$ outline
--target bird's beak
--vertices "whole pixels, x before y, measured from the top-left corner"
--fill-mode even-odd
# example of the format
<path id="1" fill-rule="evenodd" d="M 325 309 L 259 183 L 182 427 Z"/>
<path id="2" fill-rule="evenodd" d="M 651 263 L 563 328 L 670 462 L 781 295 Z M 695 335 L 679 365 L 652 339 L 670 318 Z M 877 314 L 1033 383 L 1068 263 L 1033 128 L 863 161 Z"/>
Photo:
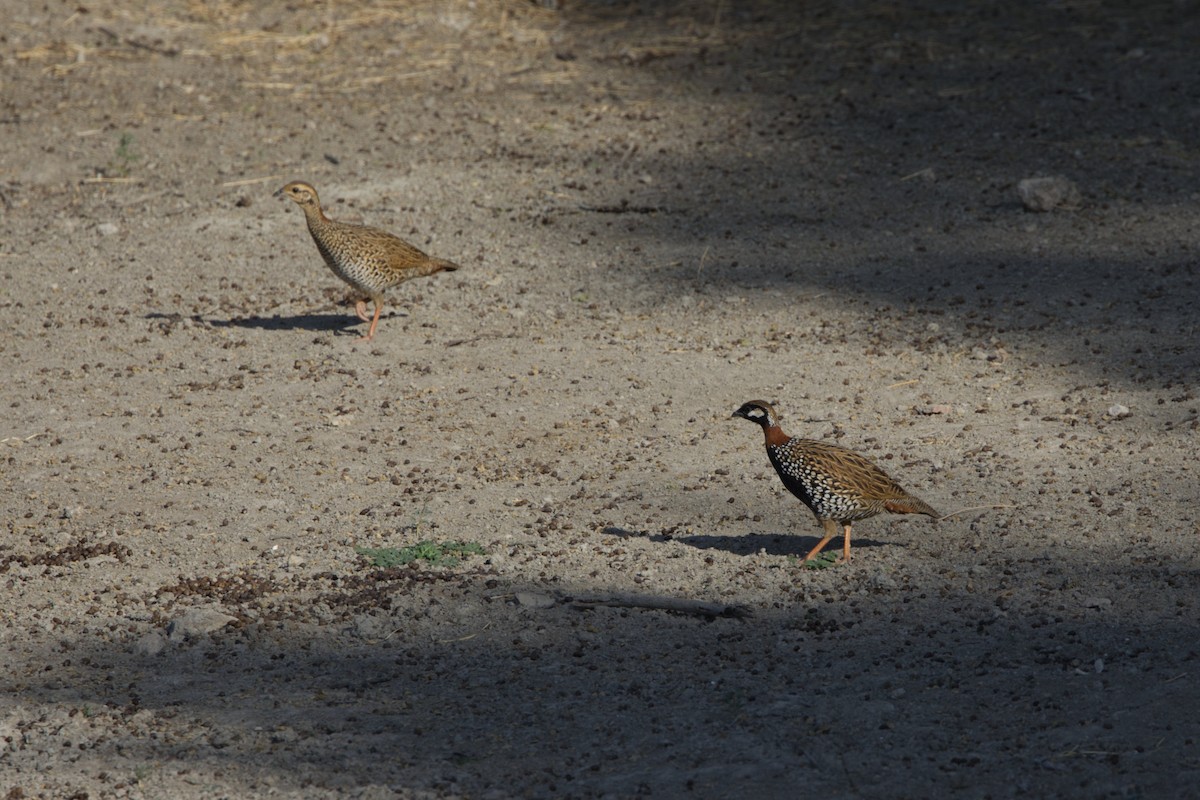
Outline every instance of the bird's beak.
<path id="1" fill-rule="evenodd" d="M 736 410 L 731 414 L 730 419 L 735 418 L 744 418 L 744 415 L 739 411 L 741 410 Z"/>
<path id="2" fill-rule="evenodd" d="M 274 192 L 273 195 L 275 197 L 282 197 L 283 193 L 283 188 L 281 188 Z"/>

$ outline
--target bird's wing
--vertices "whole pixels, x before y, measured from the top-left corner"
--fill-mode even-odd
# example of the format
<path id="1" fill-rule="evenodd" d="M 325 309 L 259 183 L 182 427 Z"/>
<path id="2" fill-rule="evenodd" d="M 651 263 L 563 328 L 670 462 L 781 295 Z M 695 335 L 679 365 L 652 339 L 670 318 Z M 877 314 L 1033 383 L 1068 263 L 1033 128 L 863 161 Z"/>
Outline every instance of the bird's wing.
<path id="1" fill-rule="evenodd" d="M 861 497 L 884 501 L 906 499 L 910 496 L 886 472 L 862 455 L 837 445 L 813 440 L 802 440 L 805 456 L 815 468 L 829 476 L 836 488 L 847 490 Z"/>
<path id="2" fill-rule="evenodd" d="M 421 250 L 402 239 L 392 234 L 373 227 L 363 226 L 357 228 L 357 237 L 366 248 L 377 248 L 381 253 L 385 254 L 390 262 L 401 266 L 411 263 L 415 264 L 427 260 L 428 256 Z"/>

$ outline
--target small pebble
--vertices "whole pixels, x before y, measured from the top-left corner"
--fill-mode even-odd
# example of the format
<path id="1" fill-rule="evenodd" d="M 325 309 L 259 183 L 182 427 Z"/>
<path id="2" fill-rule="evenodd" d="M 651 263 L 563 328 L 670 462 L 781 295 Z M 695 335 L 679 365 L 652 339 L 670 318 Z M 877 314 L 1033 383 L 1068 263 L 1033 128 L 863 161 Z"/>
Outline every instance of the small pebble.
<path id="1" fill-rule="evenodd" d="M 515 592 L 515 597 L 519 605 L 531 608 L 547 608 L 552 607 L 556 604 L 556 600 L 551 596 L 540 593 L 523 591 Z"/>
<path id="2" fill-rule="evenodd" d="M 1077 209 L 1081 202 L 1081 195 L 1075 183 L 1064 177 L 1056 176 L 1052 177 L 1031 178 L 1020 181 L 1017 188 L 1024 207 L 1027 211 L 1046 212 L 1058 209 Z"/>
<path id="3" fill-rule="evenodd" d="M 134 651 L 137 655 L 149 657 L 157 656 L 165 649 L 167 642 L 166 638 L 157 632 L 151 632 L 140 638 L 133 647 Z"/>
<path id="4" fill-rule="evenodd" d="M 170 641 L 178 643 L 187 639 L 193 639 L 217 631 L 238 619 L 214 608 L 192 608 L 167 624 L 167 636 Z"/>
<path id="5" fill-rule="evenodd" d="M 369 641 L 373 641 L 385 639 L 393 633 L 395 625 L 391 619 L 385 616 L 376 616 L 372 614 L 361 614 L 354 618 L 351 632 L 359 638 Z"/>

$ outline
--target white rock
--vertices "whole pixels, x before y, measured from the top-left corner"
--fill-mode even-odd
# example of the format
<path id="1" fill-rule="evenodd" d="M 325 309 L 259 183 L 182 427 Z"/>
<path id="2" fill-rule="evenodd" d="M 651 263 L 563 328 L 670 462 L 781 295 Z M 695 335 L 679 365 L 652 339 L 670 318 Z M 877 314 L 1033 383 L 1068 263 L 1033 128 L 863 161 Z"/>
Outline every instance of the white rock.
<path id="1" fill-rule="evenodd" d="M 165 649 L 167 642 L 166 638 L 160 633 L 156 632 L 150 632 L 136 642 L 133 649 L 136 655 L 151 657 L 159 655 Z"/>
<path id="2" fill-rule="evenodd" d="M 193 639 L 217 631 L 238 619 L 214 608 L 194 608 L 186 611 L 180 616 L 168 623 L 167 634 L 169 640 L 176 643 L 189 639 Z"/>
<path id="3" fill-rule="evenodd" d="M 553 607 L 556 603 L 555 598 L 549 595 L 535 592 L 521 591 L 515 592 L 515 597 L 519 605 L 531 608 L 546 608 Z"/>
<path id="4" fill-rule="evenodd" d="M 368 641 L 384 639 L 394 632 L 396 625 L 390 618 L 377 616 L 369 614 L 363 614 L 355 617 L 353 623 L 353 633 L 360 638 Z"/>
<path id="5" fill-rule="evenodd" d="M 1069 209 L 1078 208 L 1081 202 L 1081 195 L 1075 183 L 1064 177 L 1056 176 L 1055 177 L 1030 178 L 1020 181 L 1017 188 L 1025 209 L 1030 211 L 1047 212 L 1058 208 Z"/>

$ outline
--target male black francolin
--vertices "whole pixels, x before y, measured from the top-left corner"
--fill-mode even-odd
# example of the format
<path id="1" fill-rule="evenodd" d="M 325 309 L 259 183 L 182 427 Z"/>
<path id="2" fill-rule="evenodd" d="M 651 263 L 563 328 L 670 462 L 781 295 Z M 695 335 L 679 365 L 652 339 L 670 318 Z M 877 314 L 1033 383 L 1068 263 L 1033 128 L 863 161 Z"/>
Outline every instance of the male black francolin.
<path id="1" fill-rule="evenodd" d="M 930 505 L 908 493 L 881 469 L 866 458 L 841 446 L 816 440 L 791 438 L 783 432 L 771 405 L 762 401 L 750 401 L 738 408 L 731 416 L 747 419 L 760 425 L 764 431 L 767 454 L 785 487 L 810 508 L 823 527 L 824 536 L 805 558 L 805 562 L 814 558 L 840 530 L 844 535 L 842 562 L 849 562 L 852 523 L 885 512 L 904 514 L 917 513 L 936 518 L 940 516 Z"/>
<path id="2" fill-rule="evenodd" d="M 381 312 L 384 291 L 411 279 L 460 268 L 455 263 L 431 257 L 405 241 L 389 233 L 370 227 L 333 221 L 324 214 L 316 190 L 309 184 L 297 181 L 288 184 L 276 192 L 275 196 L 286 196 L 298 204 L 304 213 L 309 231 L 318 249 L 331 271 L 363 296 L 356 302 L 356 313 L 361 320 L 371 323 L 368 332 L 360 341 L 373 340 Z M 374 317 L 366 315 L 366 299 L 374 303 Z"/>

